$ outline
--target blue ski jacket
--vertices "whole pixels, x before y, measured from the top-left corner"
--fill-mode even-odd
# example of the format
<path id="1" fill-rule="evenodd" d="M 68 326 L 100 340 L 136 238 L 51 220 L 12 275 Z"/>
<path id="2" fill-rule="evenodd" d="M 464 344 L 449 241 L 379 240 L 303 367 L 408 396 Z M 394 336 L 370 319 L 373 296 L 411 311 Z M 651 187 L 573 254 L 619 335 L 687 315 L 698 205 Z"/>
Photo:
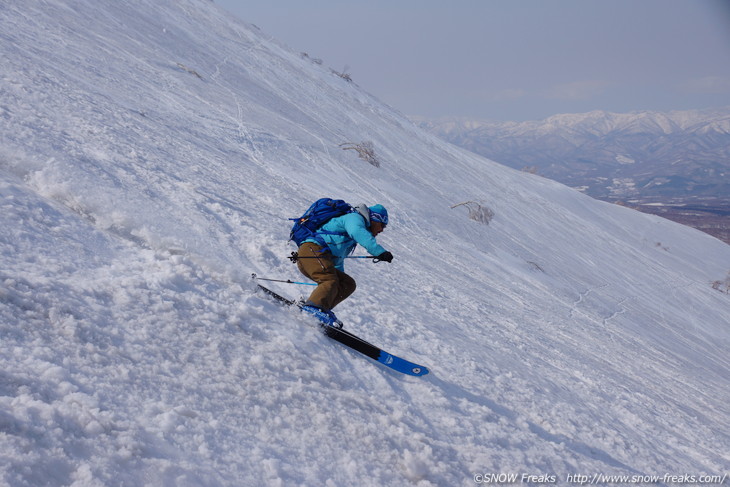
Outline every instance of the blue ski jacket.
<path id="1" fill-rule="evenodd" d="M 344 272 L 344 260 L 353 251 L 358 243 L 367 250 L 370 255 L 377 256 L 386 251 L 376 240 L 369 229 L 370 225 L 368 207 L 364 205 L 358 205 L 353 212 L 331 219 L 318 230 L 316 235 L 324 241 L 333 256 L 333 263 L 337 269 Z M 321 244 L 316 239 L 310 238 L 303 241 Z"/>

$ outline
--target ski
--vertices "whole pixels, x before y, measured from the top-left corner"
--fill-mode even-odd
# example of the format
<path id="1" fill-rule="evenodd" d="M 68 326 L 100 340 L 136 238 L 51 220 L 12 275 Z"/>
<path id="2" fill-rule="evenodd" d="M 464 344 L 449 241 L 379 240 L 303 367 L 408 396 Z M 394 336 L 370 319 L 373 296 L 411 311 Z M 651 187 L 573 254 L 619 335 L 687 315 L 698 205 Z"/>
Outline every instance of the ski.
<path id="1" fill-rule="evenodd" d="M 422 376 L 428 374 L 429 370 L 425 367 L 414 363 L 397 356 L 389 353 L 353 334 L 341 328 L 321 323 L 319 323 L 326 336 L 394 370 L 407 375 L 416 376 Z M 257 283 L 258 288 L 277 301 L 286 306 L 291 306 L 295 305 L 301 307 L 298 303 L 282 296 L 275 292 Z"/>

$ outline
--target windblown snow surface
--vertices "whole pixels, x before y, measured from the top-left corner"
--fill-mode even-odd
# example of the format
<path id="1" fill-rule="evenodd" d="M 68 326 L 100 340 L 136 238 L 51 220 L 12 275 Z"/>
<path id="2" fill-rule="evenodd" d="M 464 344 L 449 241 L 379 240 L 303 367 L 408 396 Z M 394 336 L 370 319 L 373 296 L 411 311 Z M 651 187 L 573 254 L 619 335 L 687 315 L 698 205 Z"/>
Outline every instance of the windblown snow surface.
<path id="1" fill-rule="evenodd" d="M 715 484 L 730 471 L 730 296 L 711 286 L 730 271 L 730 246 L 698 231 L 593 199 L 546 179 L 514 171 L 434 139 L 362 89 L 204 0 L 28 0 L 0 2 L 0 480 L 8 486 L 344 486 L 455 486 L 502 482 L 571 484 L 586 475 L 599 482 L 673 484 L 672 475 Z M 259 295 L 249 276 L 302 279 L 288 259 L 288 218 L 298 216 L 314 199 L 327 196 L 388 207 L 392 222 L 378 240 L 396 256 L 392 264 L 353 259 L 346 264 L 360 288 L 336 310 L 350 330 L 396 354 L 428 366 L 432 373 L 420 378 L 399 375 L 325 337 L 310 320 Z M 339 144 L 372 141 L 381 165 L 375 168 Z M 495 214 L 488 224 L 469 219 L 465 201 L 476 201 Z M 274 283 L 272 287 L 291 298 L 306 295 L 312 288 Z"/>

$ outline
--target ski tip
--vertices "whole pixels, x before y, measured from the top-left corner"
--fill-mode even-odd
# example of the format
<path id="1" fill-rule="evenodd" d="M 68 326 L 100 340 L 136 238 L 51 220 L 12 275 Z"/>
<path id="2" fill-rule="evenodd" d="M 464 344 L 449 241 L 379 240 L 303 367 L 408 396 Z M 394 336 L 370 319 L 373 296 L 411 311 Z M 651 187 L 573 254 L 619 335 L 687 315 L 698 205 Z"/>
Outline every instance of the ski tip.
<path id="1" fill-rule="evenodd" d="M 419 366 L 411 368 L 409 375 L 418 376 L 423 376 L 429 373 L 429 372 L 428 368 Z"/>
<path id="2" fill-rule="evenodd" d="M 385 352 L 381 351 L 380 355 L 377 360 L 379 362 L 394 370 L 407 375 L 416 376 L 422 376 L 428 374 L 429 372 L 428 368 L 422 366 Z"/>

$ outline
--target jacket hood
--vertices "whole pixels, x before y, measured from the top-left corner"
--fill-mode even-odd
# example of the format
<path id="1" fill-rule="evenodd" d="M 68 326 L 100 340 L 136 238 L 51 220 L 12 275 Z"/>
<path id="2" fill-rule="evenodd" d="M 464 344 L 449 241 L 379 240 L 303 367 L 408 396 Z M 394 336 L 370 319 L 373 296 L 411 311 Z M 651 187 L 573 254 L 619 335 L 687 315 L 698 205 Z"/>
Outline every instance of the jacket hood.
<path id="1" fill-rule="evenodd" d="M 369 209 L 367 205 L 363 203 L 362 203 L 353 207 L 357 213 L 358 212 L 365 219 L 366 225 L 369 229 L 371 223 L 370 220 Z"/>

